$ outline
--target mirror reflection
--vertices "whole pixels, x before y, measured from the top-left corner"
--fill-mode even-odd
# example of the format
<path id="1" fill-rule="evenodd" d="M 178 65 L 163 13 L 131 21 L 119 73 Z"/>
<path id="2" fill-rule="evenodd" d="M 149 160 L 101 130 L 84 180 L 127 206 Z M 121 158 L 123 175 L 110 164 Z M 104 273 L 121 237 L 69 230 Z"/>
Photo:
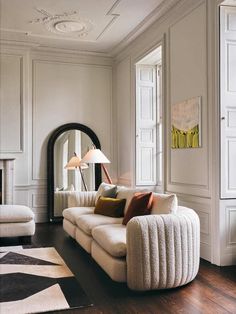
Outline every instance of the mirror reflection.
<path id="1" fill-rule="evenodd" d="M 75 130 L 70 130 L 63 133 L 56 139 L 54 147 L 54 216 L 61 216 L 63 209 L 68 208 L 68 196 L 75 191 L 88 191 L 95 190 L 95 172 L 94 165 L 81 164 L 80 161 L 87 152 L 93 147 L 93 143 L 90 137 L 84 132 L 74 129 Z"/>

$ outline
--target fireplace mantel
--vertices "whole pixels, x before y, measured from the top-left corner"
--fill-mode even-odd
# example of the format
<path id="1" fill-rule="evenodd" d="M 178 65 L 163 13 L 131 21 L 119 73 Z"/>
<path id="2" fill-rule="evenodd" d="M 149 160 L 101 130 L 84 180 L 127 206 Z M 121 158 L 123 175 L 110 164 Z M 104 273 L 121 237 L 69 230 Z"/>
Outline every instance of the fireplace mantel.
<path id="1" fill-rule="evenodd" d="M 2 170 L 2 203 L 5 204 L 13 204 L 13 200 L 14 182 L 14 162 L 15 158 L 0 158 L 0 170 Z"/>

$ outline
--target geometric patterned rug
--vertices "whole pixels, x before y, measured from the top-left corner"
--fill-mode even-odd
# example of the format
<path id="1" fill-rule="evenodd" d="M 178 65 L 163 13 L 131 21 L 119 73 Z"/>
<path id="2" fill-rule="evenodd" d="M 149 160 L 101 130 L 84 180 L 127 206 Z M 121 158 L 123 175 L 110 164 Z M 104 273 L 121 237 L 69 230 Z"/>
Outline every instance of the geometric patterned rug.
<path id="1" fill-rule="evenodd" d="M 56 250 L 52 247 L 46 248 L 35 248 L 25 249 L 21 247 L 0 247 L 0 314 L 18 314 L 39 313 L 66 309 L 79 308 L 92 305 L 90 301 L 78 282 Z"/>

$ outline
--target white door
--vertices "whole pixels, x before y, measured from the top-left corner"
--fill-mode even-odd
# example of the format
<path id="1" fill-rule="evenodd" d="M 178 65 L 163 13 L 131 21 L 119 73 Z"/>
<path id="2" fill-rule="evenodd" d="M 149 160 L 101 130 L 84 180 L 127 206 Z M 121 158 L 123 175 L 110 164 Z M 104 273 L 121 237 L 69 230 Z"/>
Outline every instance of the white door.
<path id="1" fill-rule="evenodd" d="M 136 72 L 136 185 L 156 185 L 157 177 L 156 172 L 157 166 L 156 137 L 157 131 L 156 88 L 156 66 L 137 65 Z"/>
<path id="2" fill-rule="evenodd" d="M 222 6 L 220 15 L 221 19 L 221 36 L 220 40 L 221 44 L 220 50 L 221 60 L 221 80 L 220 84 L 221 100 L 221 198 L 236 198 L 236 7 Z"/>

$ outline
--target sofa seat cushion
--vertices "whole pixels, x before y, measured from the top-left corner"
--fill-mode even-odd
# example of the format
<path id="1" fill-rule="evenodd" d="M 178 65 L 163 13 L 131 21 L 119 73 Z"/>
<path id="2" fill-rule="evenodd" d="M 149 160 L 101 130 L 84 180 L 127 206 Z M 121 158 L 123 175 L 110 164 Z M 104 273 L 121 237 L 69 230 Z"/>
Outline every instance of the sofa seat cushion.
<path id="1" fill-rule="evenodd" d="M 111 279 L 118 282 L 126 282 L 127 280 L 127 269 L 126 258 L 117 258 L 112 256 L 103 249 L 97 242 L 93 240 L 92 242 L 91 249 L 91 254 L 93 258 L 97 263 L 97 264 L 101 266 Z M 127 311 L 123 311 L 126 312 L 127 314 Z"/>
<path id="2" fill-rule="evenodd" d="M 92 232 L 93 239 L 107 252 L 114 257 L 125 257 L 126 255 L 126 228 L 124 225 L 120 224 L 109 224 L 111 225 L 107 225 L 99 226 L 93 229 Z"/>
<path id="3" fill-rule="evenodd" d="M 102 215 L 96 214 L 86 214 L 88 215 L 83 215 L 77 218 L 76 221 L 77 226 L 87 234 L 90 235 L 92 235 L 92 229 L 96 227 L 101 225 L 112 224 L 121 224 L 123 218 L 118 218 L 110 217 Z"/>
<path id="4" fill-rule="evenodd" d="M 76 223 L 76 219 L 82 215 L 88 214 L 92 214 L 94 212 L 94 208 L 96 207 L 72 207 L 65 209 L 63 212 L 63 217 L 68 220 L 75 225 Z"/>
<path id="5" fill-rule="evenodd" d="M 34 214 L 32 210 L 28 207 L 20 205 L 0 205 L 0 223 L 13 223 L 28 222 L 32 220 L 34 220 Z"/>

